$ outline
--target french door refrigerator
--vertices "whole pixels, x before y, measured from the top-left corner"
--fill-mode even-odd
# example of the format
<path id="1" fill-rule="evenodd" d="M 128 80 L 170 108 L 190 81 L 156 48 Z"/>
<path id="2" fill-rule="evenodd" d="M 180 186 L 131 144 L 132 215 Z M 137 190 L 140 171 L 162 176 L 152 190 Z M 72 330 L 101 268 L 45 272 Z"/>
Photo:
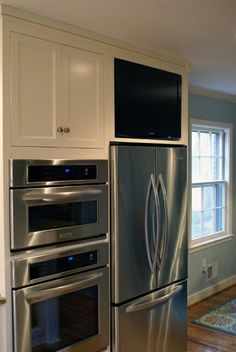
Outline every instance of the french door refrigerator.
<path id="1" fill-rule="evenodd" d="M 186 352 L 187 312 L 187 181 L 186 171 L 187 153 L 186 146 L 133 144 L 112 143 L 110 147 L 111 161 L 111 202 L 112 206 L 111 221 L 112 309 L 112 352 Z"/>

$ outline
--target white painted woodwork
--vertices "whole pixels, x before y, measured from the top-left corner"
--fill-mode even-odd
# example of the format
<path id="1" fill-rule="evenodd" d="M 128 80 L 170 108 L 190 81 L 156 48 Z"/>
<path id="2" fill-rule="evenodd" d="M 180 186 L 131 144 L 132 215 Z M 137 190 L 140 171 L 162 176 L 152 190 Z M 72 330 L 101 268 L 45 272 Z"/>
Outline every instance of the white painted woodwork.
<path id="1" fill-rule="evenodd" d="M 11 58 L 11 64 L 12 74 L 11 78 L 12 98 L 11 141 L 11 145 L 36 146 L 56 146 L 58 143 L 56 132 L 56 120 L 57 116 L 60 112 L 60 100 L 58 96 L 58 87 L 60 79 L 59 63 L 60 57 L 60 46 L 51 42 L 28 36 L 12 33 L 11 40 L 12 47 Z"/>
<path id="2" fill-rule="evenodd" d="M 0 159 L 2 176 L 0 171 L 0 213 L 2 221 L 0 227 L 0 293 L 7 295 L 7 303 L 0 307 L 0 351 L 7 352 L 12 352 L 12 328 L 10 260 L 17 254 L 10 253 L 9 192 L 8 185 L 9 179 L 8 158 L 27 159 L 69 158 L 74 159 L 107 159 L 109 155 L 109 141 L 118 141 L 143 143 L 188 144 L 188 91 L 187 68 L 186 63 L 159 56 L 155 53 L 148 51 L 102 36 L 84 31 L 72 26 L 18 10 L 3 6 L 0 25 Z M 177 141 L 129 139 L 114 138 L 114 57 L 117 57 L 181 74 L 183 79 L 182 94 L 182 138 Z M 56 134 L 56 128 L 61 127 L 70 127 L 70 133 Z"/>
<path id="3" fill-rule="evenodd" d="M 70 132 L 64 134 L 62 140 L 63 146 L 72 147 L 98 148 L 104 146 L 104 139 L 103 96 L 103 59 L 102 55 L 97 54 L 71 47 L 63 46 L 63 87 L 62 94 L 64 105 L 63 127 L 69 128 Z"/>
<path id="4" fill-rule="evenodd" d="M 11 146 L 41 146 L 99 148 L 104 147 L 103 96 L 103 59 L 101 55 L 75 48 L 60 45 L 49 41 L 31 37 L 25 35 L 12 33 L 12 49 L 11 53 L 12 73 L 11 87 L 12 93 Z M 71 132 L 57 132 L 58 128 L 67 129 Z"/>

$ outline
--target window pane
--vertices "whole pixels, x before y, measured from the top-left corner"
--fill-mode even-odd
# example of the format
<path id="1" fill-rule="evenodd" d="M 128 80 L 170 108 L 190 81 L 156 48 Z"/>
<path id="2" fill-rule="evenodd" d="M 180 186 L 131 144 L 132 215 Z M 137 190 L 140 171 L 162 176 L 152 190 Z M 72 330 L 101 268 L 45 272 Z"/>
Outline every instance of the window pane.
<path id="1" fill-rule="evenodd" d="M 192 213 L 192 238 L 195 239 L 201 236 L 201 212 L 197 212 L 195 213 L 196 212 Z"/>
<path id="2" fill-rule="evenodd" d="M 212 209 L 214 206 L 214 197 L 213 186 L 206 186 L 204 187 L 203 188 L 203 209 Z"/>
<path id="3" fill-rule="evenodd" d="M 197 211 L 201 211 L 202 207 L 202 196 L 201 187 L 193 187 L 192 190 L 192 211 L 196 212 Z"/>
<path id="4" fill-rule="evenodd" d="M 225 206 L 225 193 L 224 186 L 223 184 L 219 184 L 215 186 L 215 193 L 216 203 L 216 207 L 221 207 Z"/>
<path id="5" fill-rule="evenodd" d="M 212 180 L 212 173 L 211 162 L 211 158 L 209 157 L 202 157 L 200 160 L 200 175 L 199 179 L 202 181 L 208 181 Z"/>
<path id="6" fill-rule="evenodd" d="M 225 226 L 224 221 L 224 217 L 225 213 L 224 208 L 218 208 L 220 209 L 216 209 L 216 227 L 215 231 L 217 232 L 224 231 Z"/>
<path id="7" fill-rule="evenodd" d="M 203 234 L 205 235 L 210 234 L 214 232 L 214 210 L 208 210 L 203 212 Z"/>
<path id="8" fill-rule="evenodd" d="M 229 146 L 225 147 L 225 143 L 228 143 L 228 138 L 224 139 L 224 134 L 229 132 L 225 132 L 224 128 L 212 127 L 210 123 L 209 126 L 194 125 L 192 132 L 192 191 L 192 240 L 198 240 L 205 237 L 208 241 L 209 236 L 224 232 L 227 226 L 226 219 L 226 211 L 227 183 L 225 179 L 225 175 L 228 175 L 228 165 L 225 154 L 228 150 Z"/>
<path id="9" fill-rule="evenodd" d="M 211 151 L 210 144 L 210 136 L 208 132 L 201 132 L 200 135 L 200 155 L 206 156 L 210 156 L 211 154 L 210 149 Z"/>
<path id="10" fill-rule="evenodd" d="M 199 154 L 199 137 L 198 132 L 192 132 L 192 155 L 194 156 L 198 156 Z"/>
<path id="11" fill-rule="evenodd" d="M 193 182 L 195 182 L 199 180 L 199 157 L 193 157 L 192 160 L 192 178 Z"/>

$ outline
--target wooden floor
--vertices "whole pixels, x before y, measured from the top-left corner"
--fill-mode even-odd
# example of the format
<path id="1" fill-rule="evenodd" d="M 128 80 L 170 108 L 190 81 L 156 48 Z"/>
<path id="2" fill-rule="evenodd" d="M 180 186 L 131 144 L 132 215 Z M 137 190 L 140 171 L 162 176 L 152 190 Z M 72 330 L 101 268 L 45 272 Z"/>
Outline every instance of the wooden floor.
<path id="1" fill-rule="evenodd" d="M 189 310 L 188 337 L 188 352 L 236 352 L 236 336 L 228 335 L 230 334 L 223 333 L 202 327 L 196 324 L 191 323 L 192 319 L 223 303 L 227 302 L 226 301 L 236 297 L 236 285 L 235 285 L 197 304 L 190 307 Z"/>

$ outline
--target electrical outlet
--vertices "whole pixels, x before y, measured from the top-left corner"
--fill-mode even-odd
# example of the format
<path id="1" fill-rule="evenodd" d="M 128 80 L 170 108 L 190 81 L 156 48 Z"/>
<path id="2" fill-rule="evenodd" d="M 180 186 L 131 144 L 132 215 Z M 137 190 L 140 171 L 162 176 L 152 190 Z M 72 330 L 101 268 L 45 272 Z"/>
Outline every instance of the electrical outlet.
<path id="1" fill-rule="evenodd" d="M 216 263 L 210 264 L 208 265 L 206 275 L 206 280 L 209 281 L 207 280 L 215 279 L 218 275 L 218 262 L 214 262 Z"/>
<path id="2" fill-rule="evenodd" d="M 204 274 L 207 273 L 208 267 L 207 263 L 207 259 L 203 259 L 202 262 L 201 272 Z"/>

